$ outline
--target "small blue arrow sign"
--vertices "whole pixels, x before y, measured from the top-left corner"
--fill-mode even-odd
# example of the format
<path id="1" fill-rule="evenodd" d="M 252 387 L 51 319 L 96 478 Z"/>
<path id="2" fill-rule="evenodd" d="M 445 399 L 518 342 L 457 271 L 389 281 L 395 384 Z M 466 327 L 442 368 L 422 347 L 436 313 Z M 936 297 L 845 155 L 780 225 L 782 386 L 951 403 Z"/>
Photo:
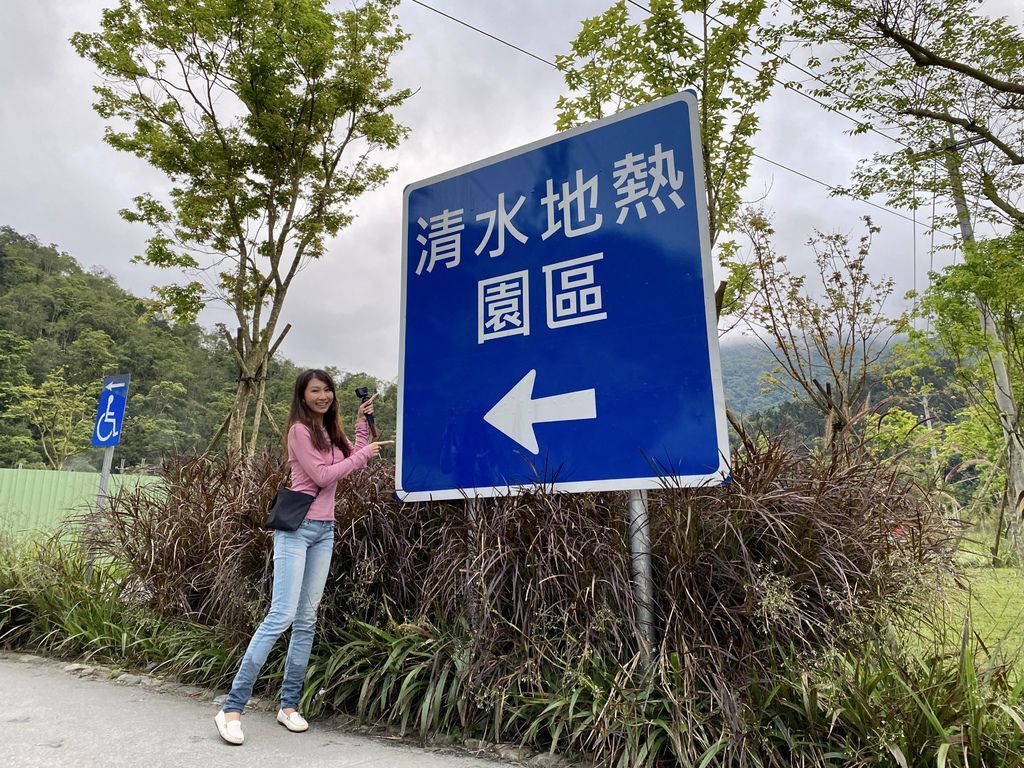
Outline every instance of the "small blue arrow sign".
<path id="1" fill-rule="evenodd" d="M 130 378 L 130 373 L 104 377 L 103 388 L 100 394 L 93 431 L 91 444 L 95 447 L 111 447 L 119 443 L 125 411 Z"/>

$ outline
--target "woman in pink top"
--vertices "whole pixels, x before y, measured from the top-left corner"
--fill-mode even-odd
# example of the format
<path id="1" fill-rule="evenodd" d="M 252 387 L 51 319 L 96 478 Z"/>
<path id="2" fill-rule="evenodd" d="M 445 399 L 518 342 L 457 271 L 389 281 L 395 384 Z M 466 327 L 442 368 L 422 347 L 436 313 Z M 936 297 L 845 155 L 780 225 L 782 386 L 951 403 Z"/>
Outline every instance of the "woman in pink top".
<path id="1" fill-rule="evenodd" d="M 304 732 L 309 725 L 297 710 L 315 629 L 317 607 L 323 594 L 333 549 L 335 493 L 338 481 L 379 455 L 380 447 L 393 441 L 370 442 L 366 416 L 373 413 L 372 397 L 360 405 L 355 425 L 356 441 L 351 445 L 343 429 L 331 377 L 323 370 L 308 370 L 297 378 L 289 418 L 287 445 L 291 474 L 291 489 L 316 496 L 303 522 L 296 531 L 274 530 L 274 580 L 271 609 L 252 637 L 222 710 L 214 718 L 221 737 L 230 744 L 241 745 L 244 739 L 239 719 L 260 671 L 275 641 L 288 627 L 292 628 L 277 720 L 291 732 Z"/>

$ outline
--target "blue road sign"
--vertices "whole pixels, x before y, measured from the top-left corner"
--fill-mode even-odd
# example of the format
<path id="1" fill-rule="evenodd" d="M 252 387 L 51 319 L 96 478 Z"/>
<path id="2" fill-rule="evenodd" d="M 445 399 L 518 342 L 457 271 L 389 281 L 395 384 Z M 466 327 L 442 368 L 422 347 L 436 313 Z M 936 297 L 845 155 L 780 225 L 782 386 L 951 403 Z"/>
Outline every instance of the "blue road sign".
<path id="1" fill-rule="evenodd" d="M 509 494 L 540 483 L 564 491 L 656 488 L 665 483 L 692 485 L 723 482 L 727 476 L 728 444 L 721 379 L 696 97 L 687 91 L 414 184 L 405 191 L 402 314 L 396 485 L 399 497 L 409 501 Z"/>
<path id="2" fill-rule="evenodd" d="M 105 377 L 99 399 L 92 437 L 92 447 L 111 447 L 119 443 L 124 416 L 130 378 L 130 373 Z"/>

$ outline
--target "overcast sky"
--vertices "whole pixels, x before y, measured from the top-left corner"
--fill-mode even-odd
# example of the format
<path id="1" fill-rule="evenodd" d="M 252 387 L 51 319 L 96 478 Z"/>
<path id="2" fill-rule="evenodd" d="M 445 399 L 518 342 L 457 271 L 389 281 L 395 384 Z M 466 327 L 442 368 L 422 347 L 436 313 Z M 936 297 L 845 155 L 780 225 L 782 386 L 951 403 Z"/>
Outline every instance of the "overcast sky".
<path id="1" fill-rule="evenodd" d="M 294 326 L 281 351 L 301 366 L 333 366 L 393 380 L 398 368 L 402 194 L 405 185 L 553 134 L 555 100 L 564 92 L 563 80 L 553 69 L 407 0 L 400 8 L 400 23 L 412 37 L 394 63 L 396 84 L 419 90 L 400 111 L 400 120 L 413 130 L 408 140 L 386 160 L 399 168 L 387 186 L 362 198 L 355 206 L 356 222 L 329 245 L 327 257 L 300 273 L 289 295 L 283 319 Z M 105 0 L 0 0 L 0 222 L 70 253 L 87 268 L 98 265 L 113 274 L 124 288 L 142 296 L 168 276 L 159 270 L 129 263 L 144 247 L 146 227 L 123 222 L 117 214 L 136 194 L 165 187 L 164 180 L 141 160 L 113 150 L 102 142 L 103 122 L 91 107 L 95 72 L 66 42 L 74 31 L 95 31 Z M 808 263 L 804 243 L 815 228 L 857 235 L 859 217 L 867 213 L 883 228 L 869 266 L 873 274 L 894 276 L 899 295 L 914 285 L 914 224 L 858 202 L 829 197 L 821 186 L 755 159 L 748 198 L 767 196 L 765 204 L 774 210 L 780 239 L 796 263 Z M 858 158 L 891 148 L 883 138 L 845 135 L 851 124 L 822 110 L 803 97 L 780 89 L 763 111 L 757 153 L 831 184 L 843 184 Z M 612 0 L 429 0 L 429 4 L 550 60 L 567 51 L 583 19 L 606 10 Z M 927 277 L 929 240 L 922 223 L 918 225 L 916 282 L 920 288 Z M 1023 0 L 991 0 L 988 10 L 1024 23 Z M 199 318 L 207 326 L 233 319 L 224 310 L 210 309 Z M 936 268 L 949 261 L 949 252 L 936 254 Z M 780 78 L 804 77 L 785 66 Z"/>

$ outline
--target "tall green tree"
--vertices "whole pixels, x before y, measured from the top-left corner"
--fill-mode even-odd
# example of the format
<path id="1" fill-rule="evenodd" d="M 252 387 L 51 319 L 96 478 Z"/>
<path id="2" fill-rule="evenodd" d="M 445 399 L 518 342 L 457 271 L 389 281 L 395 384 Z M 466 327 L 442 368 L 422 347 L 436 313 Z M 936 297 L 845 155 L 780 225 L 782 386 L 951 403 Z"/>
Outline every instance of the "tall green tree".
<path id="1" fill-rule="evenodd" d="M 921 302 L 932 320 L 937 342 L 958 361 L 961 380 L 976 403 L 984 408 L 992 422 L 999 425 L 1003 438 L 999 460 L 1007 468 L 1006 477 L 1018 512 L 1011 517 L 1011 529 L 1020 559 L 1024 563 L 1024 532 L 1021 528 L 1021 513 L 1024 509 L 1021 463 L 1024 459 L 1020 409 L 1006 407 L 1006 402 L 1016 405 L 1024 396 L 1024 230 L 1018 230 L 1005 237 L 965 245 L 964 262 L 946 267 L 935 279 Z M 984 326 L 978 322 L 977 304 L 986 308 L 988 321 Z M 1004 380 L 997 379 L 993 360 L 1004 362 Z"/>
<path id="2" fill-rule="evenodd" d="M 963 261 L 946 267 L 936 276 L 922 299 L 922 307 L 931 317 L 933 329 L 942 346 L 962 365 L 979 356 L 983 358 L 998 351 L 1005 356 L 1011 370 L 1014 388 L 1020 388 L 1024 375 L 1024 229 L 1002 238 L 995 238 L 966 246 Z M 990 307 L 996 333 L 990 335 L 979 325 L 972 301 L 978 297 Z M 979 391 L 976 397 L 983 397 L 985 393 Z"/>
<path id="3" fill-rule="evenodd" d="M 824 44 L 837 51 L 829 60 L 818 95 L 845 109 L 859 112 L 865 130 L 872 125 L 892 131 L 905 147 L 865 159 L 855 171 L 852 188 L 861 195 L 882 193 L 894 204 L 917 209 L 922 203 L 921 193 L 943 196 L 948 202 L 935 224 L 958 226 L 965 250 L 972 248 L 975 220 L 989 221 L 1003 230 L 1024 226 L 1024 33 L 1004 19 L 992 19 L 982 12 L 982 0 L 869 0 L 860 4 L 843 0 L 793 0 L 798 19 L 789 30 L 813 46 Z M 1024 440 L 1019 425 L 1021 409 L 994 313 L 981 294 L 961 297 L 986 339 L 975 351 L 987 359 L 991 372 L 993 420 L 1001 425 L 1008 448 L 1004 455 L 1013 497 L 1024 504 Z M 972 211 L 967 201 L 977 201 Z"/>
<path id="4" fill-rule="evenodd" d="M 86 387 L 68 381 L 61 366 L 49 373 L 40 386 L 24 387 L 15 410 L 29 424 L 37 439 L 47 462 L 54 471 L 63 469 L 69 457 L 81 452 L 89 447 L 94 401 Z"/>
<path id="5" fill-rule="evenodd" d="M 813 89 L 816 95 L 842 109 L 856 112 L 862 121 L 859 132 L 872 127 L 887 130 L 914 151 L 899 146 L 863 161 L 855 172 L 852 190 L 861 195 L 884 194 L 892 204 L 918 208 L 921 194 L 937 193 L 951 200 L 955 192 L 942 156 L 924 152 L 930 148 L 941 150 L 954 139 L 970 140 L 958 153 L 966 198 L 979 201 L 975 216 L 1024 227 L 1024 32 L 1004 18 L 991 18 L 982 11 L 983 0 L 868 0 L 851 4 L 848 0 L 793 0 L 797 18 L 787 32 L 805 40 L 812 49 L 812 64 L 822 67 L 822 84 Z M 940 223 L 956 227 L 957 217 L 952 205 Z M 815 55 L 819 50 L 830 52 L 827 61 Z"/>
<path id="6" fill-rule="evenodd" d="M 343 12 L 331 13 L 326 0 L 122 0 L 103 13 L 100 32 L 74 34 L 72 44 L 105 78 L 94 107 L 109 123 L 105 138 L 112 147 L 141 157 L 166 175 L 173 186 L 166 201 L 146 193 L 136 198 L 134 209 L 121 212 L 127 220 L 147 223 L 154 231 L 141 262 L 184 271 L 194 279 L 157 289 L 162 304 L 176 318 L 191 320 L 209 300 L 222 301 L 234 311 L 237 324 L 230 342 L 239 373 L 232 407 L 223 425 L 231 452 L 254 451 L 263 413 L 268 363 L 288 329 L 279 323 L 288 290 L 301 264 L 325 256 L 326 242 L 353 220 L 347 206 L 361 194 L 382 184 L 393 170 L 372 160 L 376 150 L 395 148 L 407 131 L 393 116 L 410 91 L 394 89 L 388 65 L 407 37 L 396 25 L 395 0 L 366 0 Z"/>
<path id="7" fill-rule="evenodd" d="M 758 107 L 769 97 L 781 59 L 775 55 L 780 41 L 779 31 L 764 20 L 771 17 L 776 4 L 767 0 L 734 3 L 727 0 L 652 0 L 636 20 L 630 17 L 630 3 L 620 0 L 600 15 L 584 21 L 569 54 L 555 58 L 570 93 L 559 98 L 557 127 L 562 130 L 690 88 L 698 93 L 702 159 L 705 170 L 710 237 L 722 263 L 731 271 L 727 292 L 718 300 L 725 313 L 738 310 L 752 283 L 748 270 L 737 260 L 735 243 L 720 237 L 733 229 L 741 208 L 741 192 L 748 180 L 755 138 L 759 128 Z"/>
<path id="8" fill-rule="evenodd" d="M 24 403 L 32 383 L 25 362 L 30 349 L 29 343 L 15 334 L 5 330 L 0 330 L 0 466 L 10 466 L 22 463 L 34 464 L 42 459 L 36 448 L 36 443 L 21 415 Z"/>

